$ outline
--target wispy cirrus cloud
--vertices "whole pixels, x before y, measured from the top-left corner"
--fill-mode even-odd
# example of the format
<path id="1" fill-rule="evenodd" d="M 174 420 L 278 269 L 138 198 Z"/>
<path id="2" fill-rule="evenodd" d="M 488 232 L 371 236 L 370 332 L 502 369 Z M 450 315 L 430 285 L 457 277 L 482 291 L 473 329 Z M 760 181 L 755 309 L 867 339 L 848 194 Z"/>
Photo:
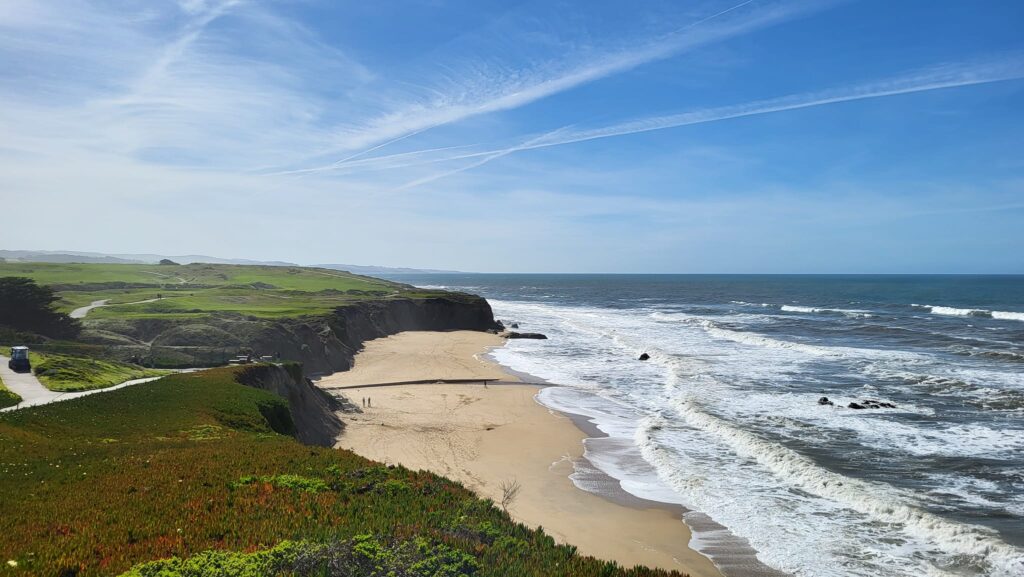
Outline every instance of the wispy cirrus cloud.
<path id="1" fill-rule="evenodd" d="M 511 49 L 510 61 L 482 61 L 466 57 L 444 58 L 439 66 L 427 66 L 428 71 L 436 69 L 437 74 L 406 102 L 396 103 L 392 110 L 368 118 L 353 126 L 339 130 L 336 144 L 340 150 L 359 151 L 331 163 L 282 170 L 278 173 L 306 173 L 332 170 L 347 161 L 432 129 L 478 116 L 516 109 L 569 90 L 701 47 L 724 41 L 792 20 L 837 4 L 840 0 L 817 2 L 790 0 L 761 2 L 746 0 L 735 4 L 711 3 L 669 31 L 605 40 L 610 46 L 598 48 L 586 44 L 556 58 L 530 62 L 525 66 L 516 66 L 516 49 Z M 488 31 L 488 35 L 503 36 L 508 31 Z M 518 34 L 528 37 L 531 32 L 519 30 Z"/>
<path id="2" fill-rule="evenodd" d="M 0 123 L 5 133 L 4 147 L 21 153 L 54 157 L 102 153 L 106 162 L 142 162 L 231 171 L 306 157 L 311 150 L 332 148 L 333 136 L 322 120 L 326 110 L 335 107 L 332 97 L 368 80 L 372 73 L 336 46 L 325 43 L 301 23 L 279 14 L 262 2 L 229 0 L 131 5 L 122 2 L 72 0 L 62 3 L 41 0 L 25 5 L 18 18 L 0 24 L 0 56 L 10 72 L 0 79 Z"/>
<path id="3" fill-rule="evenodd" d="M 591 128 L 565 127 L 536 136 L 531 136 L 507 147 L 483 150 L 455 152 L 451 149 L 414 151 L 342 163 L 333 168 L 344 171 L 379 170 L 452 162 L 469 161 L 466 165 L 427 176 L 400 185 L 400 189 L 410 188 L 478 167 L 517 152 L 560 146 L 587 141 L 628 135 L 752 116 L 776 113 L 857 101 L 1014 80 L 1024 79 L 1024 55 L 1015 54 L 991 60 L 948 63 L 910 72 L 897 77 L 840 88 L 667 115 L 658 115 Z"/>

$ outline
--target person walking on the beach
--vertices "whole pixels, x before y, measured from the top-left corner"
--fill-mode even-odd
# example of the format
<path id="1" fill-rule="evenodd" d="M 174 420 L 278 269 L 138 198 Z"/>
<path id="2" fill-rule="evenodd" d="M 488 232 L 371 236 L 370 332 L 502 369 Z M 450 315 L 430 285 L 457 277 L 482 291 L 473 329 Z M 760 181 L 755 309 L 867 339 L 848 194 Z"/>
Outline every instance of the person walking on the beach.
<path id="1" fill-rule="evenodd" d="M 373 408 L 372 407 L 372 398 L 368 397 L 367 398 L 367 407 Z"/>
<path id="2" fill-rule="evenodd" d="M 366 399 L 364 396 L 362 399 L 362 405 L 365 409 L 366 405 Z"/>

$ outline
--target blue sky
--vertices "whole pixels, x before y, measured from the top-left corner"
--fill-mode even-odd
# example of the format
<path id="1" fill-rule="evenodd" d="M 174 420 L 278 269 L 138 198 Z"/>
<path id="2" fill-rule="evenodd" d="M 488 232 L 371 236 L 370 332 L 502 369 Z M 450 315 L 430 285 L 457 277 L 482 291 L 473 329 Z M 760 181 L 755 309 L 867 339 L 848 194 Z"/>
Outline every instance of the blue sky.
<path id="1" fill-rule="evenodd" d="M 882 0 L 727 0 L 600 2 L 407 0 L 403 1 L 141 0 L 5 0 L 0 9 L 0 195 L 29 217 L 9 219 L 0 228 L 2 248 L 178 254 L 512 272 L 743 272 L 1024 273 L 1024 3 L 1014 1 Z"/>

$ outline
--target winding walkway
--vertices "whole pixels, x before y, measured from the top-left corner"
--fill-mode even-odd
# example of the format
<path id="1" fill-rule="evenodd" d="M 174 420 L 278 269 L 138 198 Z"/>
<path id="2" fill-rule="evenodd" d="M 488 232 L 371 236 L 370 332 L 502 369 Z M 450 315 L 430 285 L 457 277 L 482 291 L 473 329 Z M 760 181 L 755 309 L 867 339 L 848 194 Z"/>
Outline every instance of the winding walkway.
<path id="1" fill-rule="evenodd" d="M 94 301 L 89 305 L 75 309 L 70 313 L 69 317 L 76 319 L 83 319 L 92 309 L 111 305 L 110 299 L 100 300 Z M 163 297 L 124 303 L 111 303 L 115 305 L 128 305 L 149 303 L 164 299 Z"/>
<path id="2" fill-rule="evenodd" d="M 73 392 L 61 392 L 48 390 L 32 373 L 18 373 L 11 370 L 8 366 L 8 358 L 0 354 L 0 377 L 9 390 L 21 396 L 23 401 L 16 406 L 0 409 L 0 412 L 12 411 L 23 408 L 47 404 L 54 402 L 73 399 L 92 394 L 105 392 L 143 383 L 154 381 L 163 377 L 153 377 L 130 380 L 120 384 L 104 388 Z"/>

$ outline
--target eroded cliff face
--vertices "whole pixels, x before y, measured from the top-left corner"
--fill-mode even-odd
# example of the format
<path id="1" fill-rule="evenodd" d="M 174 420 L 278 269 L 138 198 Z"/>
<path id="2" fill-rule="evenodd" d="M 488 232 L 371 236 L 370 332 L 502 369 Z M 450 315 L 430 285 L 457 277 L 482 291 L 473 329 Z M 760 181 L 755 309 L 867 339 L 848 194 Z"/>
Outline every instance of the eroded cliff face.
<path id="1" fill-rule="evenodd" d="M 494 330 L 499 329 L 487 300 L 473 295 L 452 293 L 442 297 L 378 299 L 356 302 L 339 308 L 329 315 L 293 319 L 271 320 L 225 314 L 195 319 L 87 320 L 85 337 L 91 342 L 106 345 L 119 357 L 151 365 L 167 367 L 193 367 L 221 365 L 242 352 L 251 352 L 259 356 L 268 355 L 281 360 L 301 363 L 307 376 L 326 374 L 351 368 L 354 357 L 365 341 L 411 330 Z"/>
<path id="2" fill-rule="evenodd" d="M 288 401 L 293 433 L 298 440 L 306 444 L 330 447 L 345 426 L 336 413 L 345 408 L 343 403 L 329 394 L 313 385 L 302 373 L 302 368 L 296 364 L 275 365 L 271 364 L 262 364 L 245 367 L 238 372 L 236 380 L 241 384 L 274 393 Z M 264 415 L 271 419 L 275 417 Z"/>
<path id="3" fill-rule="evenodd" d="M 422 299 L 392 299 L 361 302 L 336 309 L 328 318 L 276 323 L 256 337 L 252 345 L 262 354 L 277 356 L 302 363 L 308 376 L 351 369 L 355 355 L 366 341 L 406 331 L 417 330 L 496 330 L 500 327 L 495 321 L 490 306 L 485 299 L 470 295 L 453 294 L 453 296 Z"/>

